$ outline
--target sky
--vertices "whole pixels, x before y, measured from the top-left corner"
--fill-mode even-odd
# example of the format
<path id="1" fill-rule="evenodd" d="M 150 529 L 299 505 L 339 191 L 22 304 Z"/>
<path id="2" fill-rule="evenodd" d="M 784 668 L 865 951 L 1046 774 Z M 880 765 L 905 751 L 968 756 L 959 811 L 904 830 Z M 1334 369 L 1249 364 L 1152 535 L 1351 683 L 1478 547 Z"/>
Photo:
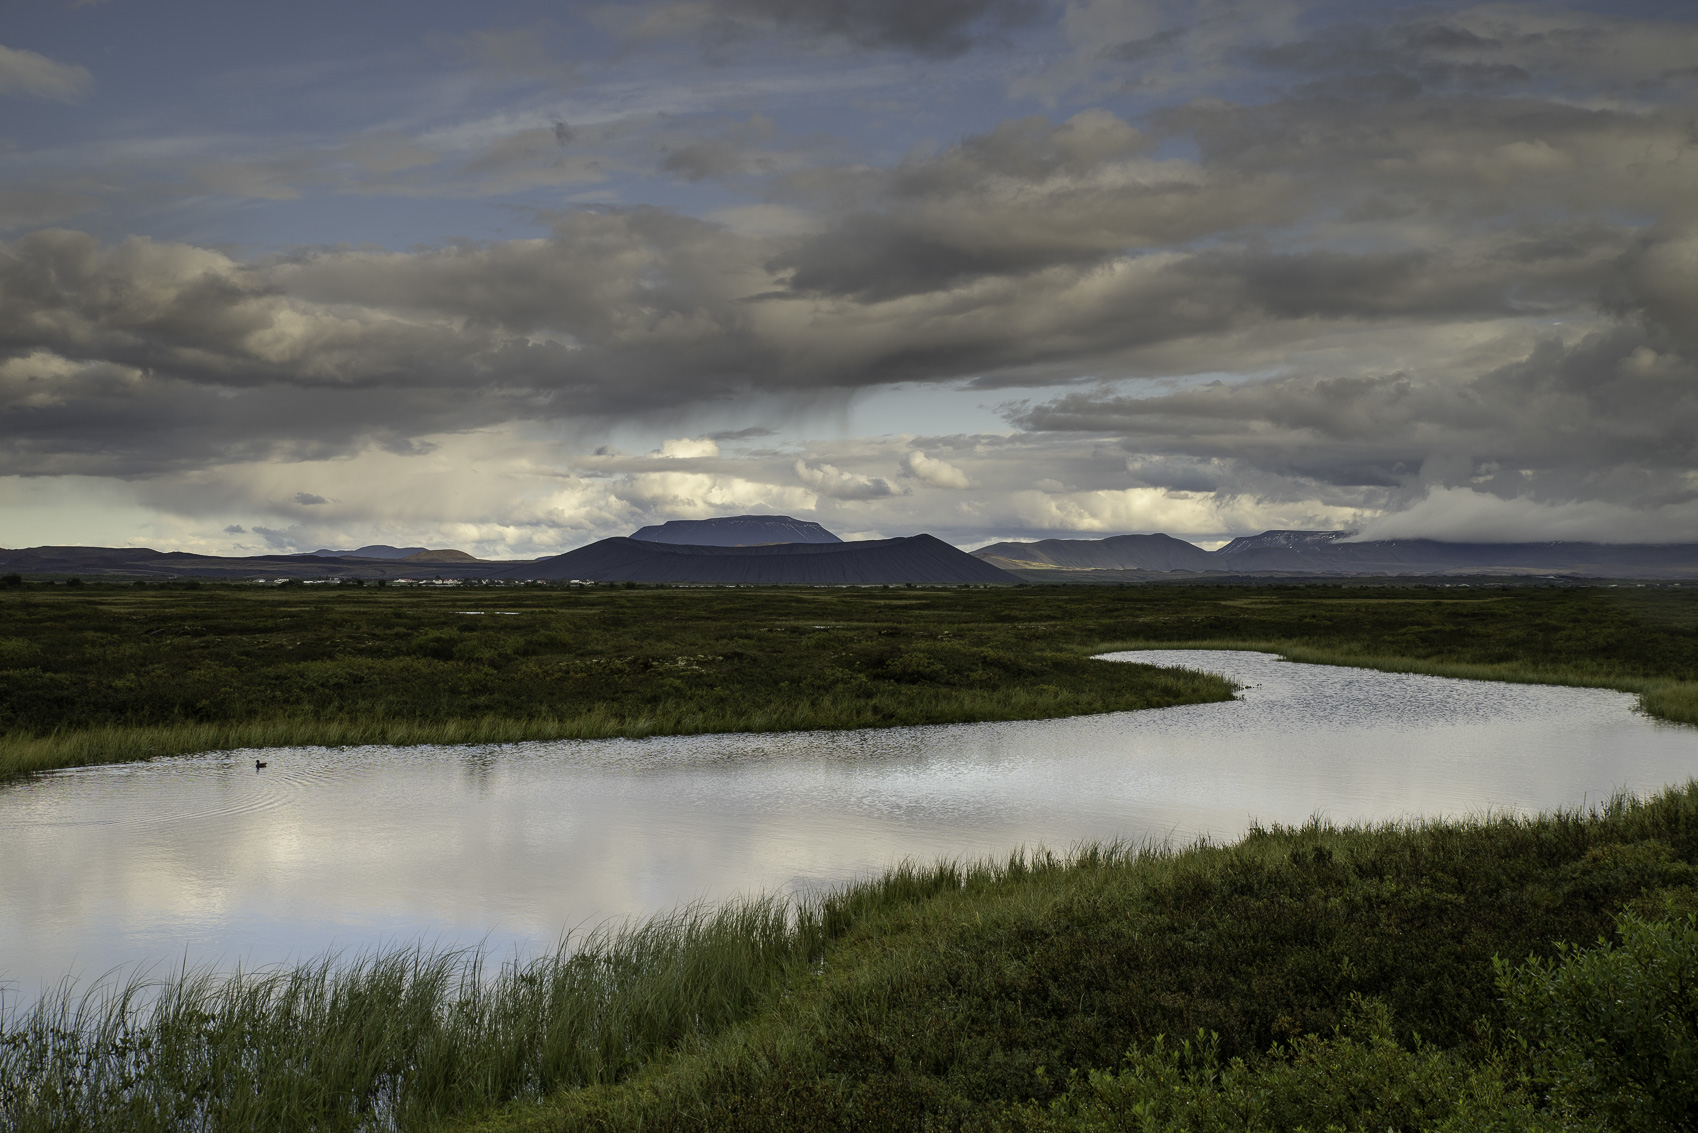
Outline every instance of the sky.
<path id="1" fill-rule="evenodd" d="M 0 546 L 75 544 L 249 555 L 389 543 L 519 559 L 552 554 L 668 519 L 771 512 L 817 521 L 849 539 L 931 533 L 956 544 L 1162 531 L 1208 546 L 1271 528 L 1348 529 L 1367 539 L 1698 541 L 1698 6 L 1683 2 L 1487 4 L 1194 0 L 695 0 L 244 5 L 198 0 L 17 0 L 0 11 Z"/>

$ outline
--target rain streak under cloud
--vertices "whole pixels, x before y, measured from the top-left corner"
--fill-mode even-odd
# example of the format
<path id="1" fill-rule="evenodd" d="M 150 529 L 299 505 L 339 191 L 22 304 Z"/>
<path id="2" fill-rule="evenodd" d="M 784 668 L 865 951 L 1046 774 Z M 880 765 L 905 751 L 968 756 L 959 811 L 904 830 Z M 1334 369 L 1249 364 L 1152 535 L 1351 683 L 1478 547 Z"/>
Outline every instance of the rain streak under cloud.
<path id="1" fill-rule="evenodd" d="M 1207 544 L 1271 527 L 1349 527 L 1388 537 L 1698 541 L 1698 14 L 1687 4 L 1160 3 L 1125 0 L 732 0 L 255 7 L 54 0 L 9 13 L 0 31 L 0 507 L 5 544 L 80 543 L 239 553 L 392 542 L 529 558 L 668 519 L 765 510 L 816 520 L 848 537 L 930 532 L 965 546 L 1006 538 L 1162 530 Z"/>

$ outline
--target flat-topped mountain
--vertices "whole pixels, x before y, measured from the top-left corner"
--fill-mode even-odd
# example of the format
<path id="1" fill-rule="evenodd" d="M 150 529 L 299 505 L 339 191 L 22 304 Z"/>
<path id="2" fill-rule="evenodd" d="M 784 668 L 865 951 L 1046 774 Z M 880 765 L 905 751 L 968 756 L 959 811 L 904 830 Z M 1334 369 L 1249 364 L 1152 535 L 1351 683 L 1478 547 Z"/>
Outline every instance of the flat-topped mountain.
<path id="1" fill-rule="evenodd" d="M 780 515 L 742 515 L 699 520 L 675 520 L 643 527 L 629 537 L 646 542 L 703 546 L 754 546 L 785 543 L 838 544 L 843 540 L 819 524 Z"/>
<path id="2" fill-rule="evenodd" d="M 978 558 L 1033 579 L 1038 573 L 1111 571 L 1310 575 L 1552 575 L 1585 578 L 1698 578 L 1698 544 L 1606 544 L 1577 542 L 1455 543 L 1424 539 L 1357 541 L 1349 531 L 1276 530 L 1235 539 L 1212 553 L 1164 535 L 1120 536 L 1097 540 L 1045 540 L 1031 543 L 1003 542 L 972 552 Z"/>
<path id="3" fill-rule="evenodd" d="M 581 580 L 603 582 L 688 583 L 731 585 L 832 585 L 1014 583 L 1019 579 L 928 534 L 903 538 L 850 542 L 798 542 L 751 546 L 720 546 L 673 544 L 627 538 L 610 538 L 539 562 L 507 568 L 496 577 Z"/>

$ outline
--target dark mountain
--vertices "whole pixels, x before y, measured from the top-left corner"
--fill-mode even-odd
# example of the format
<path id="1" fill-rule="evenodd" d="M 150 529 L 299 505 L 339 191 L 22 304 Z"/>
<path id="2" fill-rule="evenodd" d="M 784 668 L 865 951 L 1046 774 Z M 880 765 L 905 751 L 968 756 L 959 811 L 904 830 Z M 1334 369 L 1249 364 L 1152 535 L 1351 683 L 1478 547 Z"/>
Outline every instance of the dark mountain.
<path id="1" fill-rule="evenodd" d="M 158 573 L 145 566 L 165 558 L 165 554 L 150 548 L 109 548 L 70 546 L 44 546 L 24 549 L 0 550 L 0 567 L 10 571 L 52 574 Z"/>
<path id="2" fill-rule="evenodd" d="M 1272 531 L 1235 540 L 1212 553 L 1163 535 L 995 544 L 968 555 L 930 536 L 863 542 L 795 542 L 753 546 L 711 546 L 614 538 L 536 563 L 479 561 L 457 550 L 414 552 L 404 559 L 316 554 L 221 557 L 150 549 L 61 546 L 0 550 L 0 572 L 91 577 L 246 579 L 264 578 L 581 579 L 604 581 L 812 584 L 931 583 L 1041 581 L 1139 582 L 1158 576 L 1182 579 L 1190 574 L 1278 577 L 1381 576 L 1555 576 L 1582 579 L 1698 579 L 1698 544 L 1452 543 L 1417 539 L 1352 542 L 1348 532 Z"/>
<path id="3" fill-rule="evenodd" d="M 385 545 L 370 545 L 354 550 L 337 550 L 321 549 L 310 553 L 313 557 L 358 558 L 392 560 L 408 558 L 427 551 L 424 547 L 401 548 Z"/>
<path id="4" fill-rule="evenodd" d="M 1197 548 L 1178 552 L 1167 567 L 1142 554 L 1141 547 L 1190 546 L 1163 536 L 1136 536 L 1094 540 L 1048 540 L 1032 543 L 1001 543 L 973 552 L 977 557 L 1035 579 L 1041 571 L 1091 572 L 1180 570 L 1230 574 L 1335 575 L 1447 575 L 1562 576 L 1584 578 L 1698 578 L 1698 544 L 1605 544 L 1570 542 L 1510 543 L 1454 543 L 1420 539 L 1353 542 L 1351 532 L 1280 530 L 1239 538 L 1210 553 Z M 1147 544 L 1125 542 L 1129 539 L 1166 540 Z"/>
<path id="5" fill-rule="evenodd" d="M 647 542 L 701 546 L 724 546 L 733 547 L 788 543 L 836 544 L 843 541 L 819 524 L 776 515 L 743 515 L 702 520 L 675 520 L 644 527 L 633 533 L 630 538 Z"/>
<path id="6" fill-rule="evenodd" d="M 1220 565 L 1214 569 L 1339 574 L 1482 574 L 1565 575 L 1587 577 L 1683 577 L 1698 575 L 1698 544 L 1605 544 L 1573 542 L 1503 543 L 1458 543 L 1419 539 L 1352 542 L 1350 532 L 1273 531 L 1234 540 L 1213 553 Z"/>
<path id="7" fill-rule="evenodd" d="M 1051 539 L 1030 543 L 1004 542 L 978 549 L 973 555 L 1004 569 L 1029 569 L 1051 567 L 1078 569 L 1111 569 L 1161 571 L 1214 569 L 1210 553 L 1188 542 L 1160 533 L 1126 535 L 1094 540 L 1076 539 Z"/>
<path id="8" fill-rule="evenodd" d="M 113 576 L 145 579 L 196 578 L 214 579 L 295 578 L 473 578 L 486 576 L 493 568 L 507 565 L 476 560 L 460 551 L 424 552 L 425 558 L 385 559 L 359 557 L 330 557 L 317 554 L 221 557 L 138 548 L 40 547 L 16 550 L 0 549 L 0 571 L 45 575 Z"/>
<path id="9" fill-rule="evenodd" d="M 801 542 L 739 547 L 673 544 L 613 537 L 555 557 L 498 571 L 495 577 L 662 583 L 840 585 L 922 583 L 1015 583 L 1018 579 L 931 536 L 923 534 L 904 538 L 838 543 Z"/>

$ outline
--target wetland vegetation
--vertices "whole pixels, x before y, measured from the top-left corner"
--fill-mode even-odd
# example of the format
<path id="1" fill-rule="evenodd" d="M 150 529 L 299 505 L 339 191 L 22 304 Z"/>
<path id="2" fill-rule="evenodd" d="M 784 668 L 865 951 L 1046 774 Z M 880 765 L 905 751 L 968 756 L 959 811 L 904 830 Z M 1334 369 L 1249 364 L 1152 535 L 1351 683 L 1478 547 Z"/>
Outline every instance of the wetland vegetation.
<path id="1" fill-rule="evenodd" d="M 1678 721 L 1698 722 L 1698 588 L 1282 586 L 762 589 L 469 588 L 434 591 L 342 587 L 150 586 L 96 582 L 77 587 L 34 583 L 0 589 L 0 778 L 41 769 L 218 749 L 311 744 L 442 743 L 860 727 L 1050 717 L 1224 699 L 1231 691 L 1217 677 L 1091 662 L 1092 653 L 1146 646 L 1208 646 L 1267 649 L 1294 659 L 1461 676 L 1611 687 L 1639 693 L 1648 712 Z"/>
<path id="2" fill-rule="evenodd" d="M 906 866 L 801 906 L 763 899 L 661 918 L 492 972 L 480 956 L 407 949 L 237 976 L 186 975 L 162 988 L 54 993 L 0 1022 L 0 1126 L 10 1130 L 289 1129 L 984 1129 L 1691 1129 L 1698 1056 L 1698 782 L 1588 812 L 1354 828 L 1258 829 L 1233 846 L 1083 848 L 1072 856 Z M 1224 698 L 1217 678 L 1089 661 L 1093 653 L 1144 646 L 1253 647 L 1308 661 L 1633 690 L 1654 715 L 1698 719 L 1698 589 L 1352 586 L 787 590 L 389 590 L 87 585 L 0 590 L 0 718 L 7 771 L 263 743 L 416 742 L 849 726 L 1037 717 Z"/>
<path id="3" fill-rule="evenodd" d="M 1698 784 L 1642 801 L 1619 800 L 1594 812 L 1358 828 L 1261 829 L 1231 847 L 1083 849 L 1072 857 L 904 867 L 795 909 L 764 900 L 661 919 L 480 980 L 476 958 L 405 951 L 218 980 L 194 976 L 171 983 L 151 1007 L 136 998 L 53 996 L 6 1021 L 0 1039 L 0 1125 L 21 1131 L 456 1128 L 464 1130 L 1217 1129 L 1687 1130 L 1698 1099 L 1698 903 Z"/>

